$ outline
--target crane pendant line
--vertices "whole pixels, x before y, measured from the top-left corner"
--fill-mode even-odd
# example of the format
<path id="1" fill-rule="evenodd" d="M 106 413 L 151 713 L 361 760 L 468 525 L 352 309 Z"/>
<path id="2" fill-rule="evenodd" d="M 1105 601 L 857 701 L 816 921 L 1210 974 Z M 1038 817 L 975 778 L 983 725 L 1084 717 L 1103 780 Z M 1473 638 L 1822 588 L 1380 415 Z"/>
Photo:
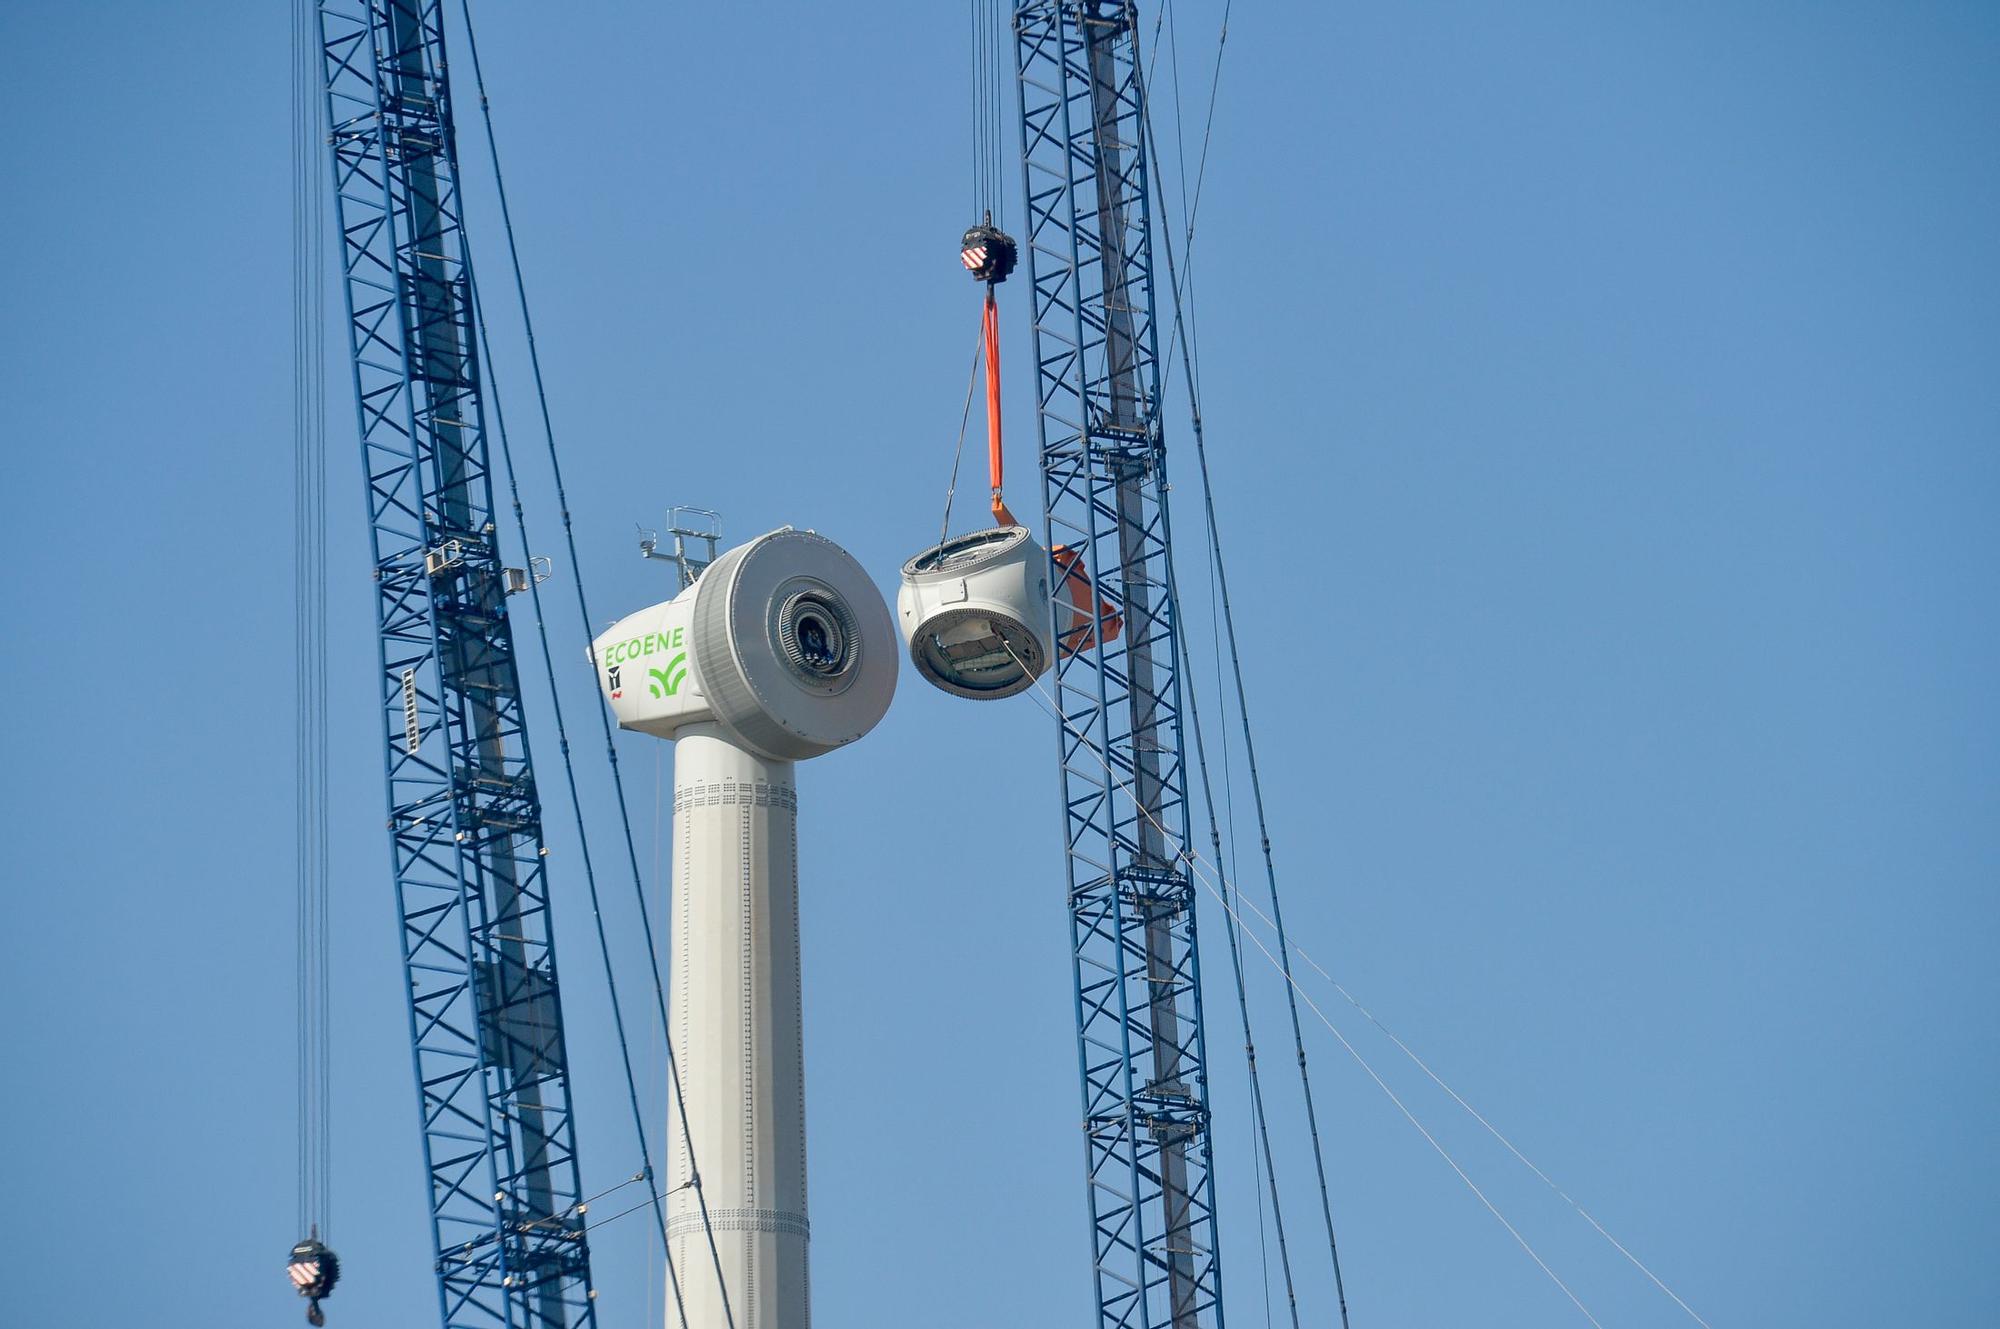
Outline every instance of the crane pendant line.
<path id="1" fill-rule="evenodd" d="M 374 556 L 388 819 L 442 1322 L 446 1329 L 564 1329 L 595 1324 L 551 923 L 544 843 L 496 532 L 445 56 L 441 0 L 321 0 L 319 26 L 349 338 Z"/>
<path id="2" fill-rule="evenodd" d="M 1059 569 L 1066 581 L 1088 574 L 1092 618 L 1067 630 L 1052 678 L 1062 721 L 1058 732 L 1094 1280 L 1100 1329 L 1194 1329 L 1223 1323 L 1212 1175 L 1213 1157 L 1193 886 L 1184 870 L 1189 832 L 1176 607 L 1171 596 L 1164 440 L 1161 430 L 1144 98 L 1138 61 L 1136 8 L 1127 0 L 1020 0 L 1014 11 L 1039 431 L 1048 543 L 1080 554 Z M 1123 617 L 1124 633 L 1106 639 L 1112 616 Z"/>

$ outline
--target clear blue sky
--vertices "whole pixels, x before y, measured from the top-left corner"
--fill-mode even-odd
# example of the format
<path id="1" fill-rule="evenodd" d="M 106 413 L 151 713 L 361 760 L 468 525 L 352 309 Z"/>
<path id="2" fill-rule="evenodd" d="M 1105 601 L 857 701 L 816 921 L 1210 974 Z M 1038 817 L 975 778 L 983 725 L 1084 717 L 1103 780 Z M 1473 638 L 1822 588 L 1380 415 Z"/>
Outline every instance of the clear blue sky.
<path id="1" fill-rule="evenodd" d="M 1294 934 L 1719 1329 L 1973 1329 L 2000 1305 L 1994 1129 L 2000 526 L 2000 15 L 1980 4 L 1264 4 L 1235 6 L 1197 250 L 1207 418 Z M 0 236 L 11 265 L 0 343 L 4 652 L 0 654 L 5 1176 L 0 1324 L 296 1325 L 280 1265 L 293 1229 L 287 20 L 282 4 L 97 4 L 0 10 Z M 964 5 L 539 5 L 482 3 L 482 40 L 594 604 L 607 619 L 667 593 L 632 541 L 672 501 L 722 508 L 732 534 L 811 524 L 847 543 L 883 581 L 934 532 L 977 314 L 953 250 L 969 192 Z M 868 742 L 802 770 L 815 1307 L 820 1326 L 1082 1324 L 1089 1296 L 1050 722 L 1027 701 L 973 707 L 905 676 L 896 708 Z M 336 1326 L 425 1325 L 434 1309 L 382 825 L 363 511 L 344 370 L 333 368 L 332 439 L 337 998 Z M 1323 1031 L 1310 1030 L 1357 1327 L 1584 1323 Z M 1609 1327 L 1691 1324 L 1334 999 L 1327 1008 Z M 565 816 L 550 810 L 587 1186 L 637 1166 Z M 1224 988 L 1209 994 L 1231 1320 L 1265 1322 L 1238 1041 Z M 1254 988 L 1310 1322 L 1330 1317 L 1275 987 Z M 596 1238 L 606 1328 L 658 1322 L 658 1263 L 637 1215 Z M 658 862 L 660 747 L 623 742 L 648 871 Z M 1217 6 L 1183 0 L 1182 57 L 1198 100 Z M 1016 474 L 1030 471 L 1024 373 L 1010 393 Z M 1024 288 L 1008 286 L 1006 354 L 1025 365 Z M 527 474 L 543 552 L 557 552 L 545 475 Z M 474 191 L 486 271 L 497 274 L 493 209 Z M 514 343 L 501 389 L 527 419 Z"/>

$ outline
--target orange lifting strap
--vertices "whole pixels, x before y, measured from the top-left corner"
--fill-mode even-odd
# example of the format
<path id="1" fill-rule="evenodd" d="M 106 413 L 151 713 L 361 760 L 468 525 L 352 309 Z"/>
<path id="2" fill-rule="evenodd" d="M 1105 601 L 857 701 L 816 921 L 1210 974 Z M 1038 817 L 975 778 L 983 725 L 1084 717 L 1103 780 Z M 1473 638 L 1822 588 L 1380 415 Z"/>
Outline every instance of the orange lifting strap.
<path id="1" fill-rule="evenodd" d="M 1122 629 L 1122 617 L 1110 602 L 1095 594 L 1080 551 L 1067 545 L 1055 547 L 1051 552 L 1058 578 L 1056 593 L 1058 641 L 1064 654 L 1071 655 L 1100 646 L 1096 627 L 1101 620 L 1103 628 L 1102 645 L 1116 640 Z M 1002 498 L 1004 471 L 1000 393 L 1000 361 L 998 315 L 992 284 L 988 285 L 984 303 L 982 329 L 985 365 L 986 396 L 992 512 L 997 526 L 1019 525 Z"/>
<path id="2" fill-rule="evenodd" d="M 986 397 L 989 451 L 989 469 L 992 494 L 991 505 L 996 525 L 1009 526 L 1018 524 L 1002 497 L 1004 471 L 1000 387 L 1000 356 L 997 306 L 993 288 L 989 283 L 986 292 L 983 312 L 982 335 L 985 357 Z"/>

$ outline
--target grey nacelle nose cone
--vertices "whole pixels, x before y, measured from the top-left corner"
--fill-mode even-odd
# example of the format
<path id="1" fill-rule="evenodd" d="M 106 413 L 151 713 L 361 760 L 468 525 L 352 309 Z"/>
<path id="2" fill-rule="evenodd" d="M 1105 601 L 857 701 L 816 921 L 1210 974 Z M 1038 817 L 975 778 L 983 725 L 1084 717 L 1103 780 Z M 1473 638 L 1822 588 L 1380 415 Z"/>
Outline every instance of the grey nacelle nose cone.
<path id="1" fill-rule="evenodd" d="M 817 534 L 787 529 L 764 535 L 719 557 L 698 580 L 688 638 L 691 667 L 717 721 L 756 751 L 780 759 L 800 761 L 860 739 L 882 719 L 893 697 L 898 666 L 893 629 L 882 597 L 861 565 L 843 549 Z"/>
<path id="2" fill-rule="evenodd" d="M 607 700 L 623 728 L 672 739 L 693 725 L 716 724 L 740 747 L 771 760 L 802 760 L 830 751 L 864 736 L 883 716 L 894 694 L 899 654 L 887 607 L 867 572 L 843 549 L 817 534 L 784 528 L 726 552 L 675 598 L 631 614 L 595 639 L 591 653 Z"/>

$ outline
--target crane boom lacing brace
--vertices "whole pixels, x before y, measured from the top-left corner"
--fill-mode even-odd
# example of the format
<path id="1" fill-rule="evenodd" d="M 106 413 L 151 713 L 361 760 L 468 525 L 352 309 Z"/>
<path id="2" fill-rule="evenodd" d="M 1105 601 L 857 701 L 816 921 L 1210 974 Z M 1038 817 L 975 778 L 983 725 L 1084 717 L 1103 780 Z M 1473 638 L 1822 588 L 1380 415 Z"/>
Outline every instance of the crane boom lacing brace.
<path id="1" fill-rule="evenodd" d="M 1098 1323 L 1108 1328 L 1222 1324 L 1220 1262 L 1216 1242 L 1208 1079 L 1193 891 L 1182 865 L 1188 834 L 1175 605 L 1167 594 L 1169 535 L 1154 312 L 1144 101 L 1131 3 L 1023 0 L 1014 11 L 1040 443 L 1049 546 L 1069 548 L 1094 588 L 1088 622 L 1068 631 L 1053 677 L 1059 713 L 1075 718 L 1058 736 Z M 1136 809 L 1117 797 L 1107 771 L 1131 771 Z M 1107 608 L 1123 617 L 1123 637 L 1109 636 Z"/>
<path id="2" fill-rule="evenodd" d="M 595 1323 L 549 907 L 546 857 L 495 525 L 449 91 L 440 0 L 321 0 L 318 31 L 346 308 L 374 558 L 388 816 L 442 1319 L 448 1329 L 568 1329 Z"/>

